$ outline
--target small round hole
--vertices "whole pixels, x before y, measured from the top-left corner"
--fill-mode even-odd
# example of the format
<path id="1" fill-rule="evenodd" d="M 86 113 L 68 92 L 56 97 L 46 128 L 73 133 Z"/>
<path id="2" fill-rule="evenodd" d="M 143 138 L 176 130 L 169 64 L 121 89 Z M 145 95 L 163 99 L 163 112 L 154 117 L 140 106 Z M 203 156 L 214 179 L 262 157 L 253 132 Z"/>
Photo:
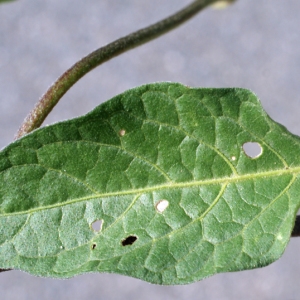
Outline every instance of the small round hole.
<path id="1" fill-rule="evenodd" d="M 91 224 L 91 228 L 96 232 L 100 232 L 102 228 L 103 224 L 104 221 L 102 220 L 97 220 L 95 221 Z"/>
<path id="2" fill-rule="evenodd" d="M 129 236 L 123 240 L 122 241 L 122 246 L 126 246 L 131 245 L 137 240 L 137 237 L 132 235 L 130 236 Z"/>
<path id="3" fill-rule="evenodd" d="M 256 142 L 248 142 L 243 144 L 243 149 L 246 155 L 251 158 L 253 159 L 259 157 L 262 153 L 262 148 L 260 144 Z"/>
<path id="4" fill-rule="evenodd" d="M 155 206 L 156 206 L 156 210 L 160 213 L 164 212 L 167 207 L 169 206 L 169 202 L 166 200 L 161 200 L 157 202 Z"/>
<path id="5" fill-rule="evenodd" d="M 95 243 L 93 243 L 91 247 L 92 251 L 93 250 L 96 248 L 97 244 Z"/>
<path id="6" fill-rule="evenodd" d="M 122 128 L 119 132 L 119 134 L 122 138 L 126 133 L 127 132 L 123 129 Z"/>

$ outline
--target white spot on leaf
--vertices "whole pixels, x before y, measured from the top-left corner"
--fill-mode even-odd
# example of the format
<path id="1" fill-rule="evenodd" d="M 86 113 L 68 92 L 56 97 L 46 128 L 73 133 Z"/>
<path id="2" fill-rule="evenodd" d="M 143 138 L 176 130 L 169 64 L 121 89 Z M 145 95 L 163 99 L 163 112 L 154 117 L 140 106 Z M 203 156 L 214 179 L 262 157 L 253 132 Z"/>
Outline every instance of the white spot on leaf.
<path id="1" fill-rule="evenodd" d="M 156 205 L 156 210 L 160 213 L 164 212 L 167 207 L 168 207 L 169 203 L 167 200 L 161 200 L 157 202 Z"/>
<path id="2" fill-rule="evenodd" d="M 123 129 L 122 128 L 119 132 L 119 134 L 122 138 L 126 133 L 127 132 Z"/>

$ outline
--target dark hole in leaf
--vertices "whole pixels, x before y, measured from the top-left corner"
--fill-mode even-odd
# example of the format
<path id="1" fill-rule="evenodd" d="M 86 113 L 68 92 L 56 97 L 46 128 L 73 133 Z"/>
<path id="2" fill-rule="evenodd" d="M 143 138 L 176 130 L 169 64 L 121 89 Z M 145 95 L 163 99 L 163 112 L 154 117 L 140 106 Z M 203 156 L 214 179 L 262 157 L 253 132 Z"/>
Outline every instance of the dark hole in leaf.
<path id="1" fill-rule="evenodd" d="M 91 228 L 96 232 L 100 232 L 102 228 L 103 222 L 103 220 L 98 220 L 94 221 L 91 225 Z"/>
<path id="2" fill-rule="evenodd" d="M 255 158 L 259 157 L 262 153 L 262 148 L 260 144 L 256 142 L 248 142 L 243 144 L 243 149 L 246 155 L 251 158 Z"/>
<path id="3" fill-rule="evenodd" d="M 137 237 L 135 236 L 128 236 L 128 237 L 123 240 L 122 239 L 122 244 L 123 246 L 132 245 L 137 239 Z"/>
<path id="4" fill-rule="evenodd" d="M 91 248 L 92 248 L 93 251 L 95 249 L 97 245 L 94 243 L 93 243 Z"/>

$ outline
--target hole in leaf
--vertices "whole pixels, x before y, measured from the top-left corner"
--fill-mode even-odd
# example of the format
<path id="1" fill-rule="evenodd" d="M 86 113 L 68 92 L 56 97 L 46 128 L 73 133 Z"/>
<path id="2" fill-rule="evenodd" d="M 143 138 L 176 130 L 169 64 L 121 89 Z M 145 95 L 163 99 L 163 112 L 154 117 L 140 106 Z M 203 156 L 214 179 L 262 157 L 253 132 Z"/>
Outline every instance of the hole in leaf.
<path id="1" fill-rule="evenodd" d="M 164 212 L 167 207 L 169 206 L 169 202 L 166 200 L 161 200 L 157 202 L 156 205 L 156 210 L 160 213 Z"/>
<path id="2" fill-rule="evenodd" d="M 97 220 L 95 221 L 91 224 L 91 228 L 96 232 L 100 232 L 102 228 L 103 222 L 105 221 L 101 220 Z"/>
<path id="3" fill-rule="evenodd" d="M 256 142 L 248 142 L 243 144 L 243 149 L 246 155 L 251 158 L 253 159 L 259 157 L 262 153 L 262 148 L 260 144 Z"/>
<path id="4" fill-rule="evenodd" d="M 95 243 L 93 243 L 91 247 L 92 251 L 93 250 L 96 248 L 97 244 Z"/>
<path id="5" fill-rule="evenodd" d="M 123 129 L 122 128 L 119 132 L 119 134 L 122 138 L 126 133 L 127 132 Z"/>
<path id="6" fill-rule="evenodd" d="M 131 236 L 133 235 L 129 236 L 123 240 L 122 241 L 122 245 L 125 246 L 132 245 L 137 239 L 137 237 L 135 236 Z"/>

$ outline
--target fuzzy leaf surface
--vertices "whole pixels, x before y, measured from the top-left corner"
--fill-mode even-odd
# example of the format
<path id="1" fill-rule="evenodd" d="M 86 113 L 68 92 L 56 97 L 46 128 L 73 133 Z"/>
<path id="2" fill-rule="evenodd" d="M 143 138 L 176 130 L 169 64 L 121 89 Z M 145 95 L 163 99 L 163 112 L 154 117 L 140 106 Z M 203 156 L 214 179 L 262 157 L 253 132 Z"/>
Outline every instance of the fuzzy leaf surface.
<path id="1" fill-rule="evenodd" d="M 156 83 L 142 86 L 128 91 L 99 106 L 87 115 L 39 129 L 11 144 L 0 153 L 0 268 L 20 269 L 35 275 L 66 278 L 87 272 L 112 272 L 131 276 L 157 284 L 184 284 L 193 282 L 217 273 L 255 268 L 270 264 L 281 256 L 289 240 L 299 203 L 300 140 L 267 116 L 255 95 L 245 89 L 203 89 L 191 88 L 175 83 Z M 256 143 L 262 151 L 254 158 L 243 147 L 248 142 Z"/>

